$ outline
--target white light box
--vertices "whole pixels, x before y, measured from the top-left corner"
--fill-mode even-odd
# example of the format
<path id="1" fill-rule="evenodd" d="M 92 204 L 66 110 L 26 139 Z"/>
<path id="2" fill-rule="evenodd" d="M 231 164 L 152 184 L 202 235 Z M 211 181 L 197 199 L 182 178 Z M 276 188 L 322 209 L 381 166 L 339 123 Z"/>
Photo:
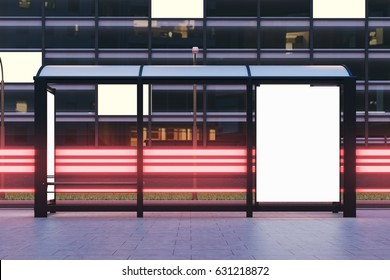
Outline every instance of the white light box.
<path id="1" fill-rule="evenodd" d="M 42 64 L 42 52 L 0 52 L 0 56 L 2 60 L 4 71 L 4 83 L 34 83 L 33 78 L 37 73 Z"/>
<path id="2" fill-rule="evenodd" d="M 256 150 L 257 163 L 256 170 L 256 201 L 261 202 L 335 202 L 340 201 L 340 87 L 300 85 L 262 85 L 257 88 L 256 111 L 256 127 L 257 131 Z"/>
<path id="3" fill-rule="evenodd" d="M 203 0 L 151 0 L 151 14 L 152 18 L 179 18 L 184 19 L 199 18 L 203 18 Z"/>
<path id="4" fill-rule="evenodd" d="M 350 18 L 365 18 L 366 14 L 366 0 L 313 0 L 313 18 L 338 18 L 343 19 Z"/>

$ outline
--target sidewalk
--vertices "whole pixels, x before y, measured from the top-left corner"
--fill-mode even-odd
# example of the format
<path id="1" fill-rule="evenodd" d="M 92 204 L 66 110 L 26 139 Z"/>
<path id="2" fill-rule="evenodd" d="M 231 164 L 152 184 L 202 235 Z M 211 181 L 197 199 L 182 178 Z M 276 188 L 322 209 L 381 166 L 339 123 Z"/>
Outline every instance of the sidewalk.
<path id="1" fill-rule="evenodd" d="M 45 218 L 34 218 L 32 209 L 0 209 L 0 259 L 115 259 L 167 259 L 233 259 L 246 260 L 255 259 L 310 260 L 314 259 L 353 260 L 390 259 L 390 210 L 378 209 L 358 209 L 357 218 L 343 218 L 341 213 L 337 214 L 321 212 L 267 212 L 255 213 L 253 218 L 245 218 L 243 213 L 216 212 L 206 213 L 184 212 L 162 213 L 146 213 L 143 219 L 136 218 L 135 213 L 87 212 L 73 212 L 57 213 Z"/>

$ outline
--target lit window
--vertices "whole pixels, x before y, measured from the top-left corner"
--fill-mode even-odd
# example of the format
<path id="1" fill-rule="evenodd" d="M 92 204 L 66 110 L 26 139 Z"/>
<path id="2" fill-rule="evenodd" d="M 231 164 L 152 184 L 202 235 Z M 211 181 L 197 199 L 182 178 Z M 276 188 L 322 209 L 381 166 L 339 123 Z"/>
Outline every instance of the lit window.
<path id="1" fill-rule="evenodd" d="M 30 8 L 31 3 L 30 0 L 19 0 L 19 7 L 22 8 Z"/>
<path id="2" fill-rule="evenodd" d="M 365 18 L 365 0 L 313 0 L 313 18 Z"/>
<path id="3" fill-rule="evenodd" d="M 152 18 L 203 18 L 203 0 L 151 0 L 151 14 Z"/>
<path id="4" fill-rule="evenodd" d="M 98 85 L 98 114 L 101 116 L 109 116 L 120 115 L 124 116 L 135 115 L 137 114 L 137 85 Z M 143 108 L 144 115 L 148 115 L 148 85 L 144 85 L 143 90 L 144 97 Z"/>
<path id="5" fill-rule="evenodd" d="M 4 69 L 4 81 L 7 83 L 33 83 L 33 78 L 37 73 L 42 64 L 42 52 L 0 52 L 0 57 L 1 57 Z"/>

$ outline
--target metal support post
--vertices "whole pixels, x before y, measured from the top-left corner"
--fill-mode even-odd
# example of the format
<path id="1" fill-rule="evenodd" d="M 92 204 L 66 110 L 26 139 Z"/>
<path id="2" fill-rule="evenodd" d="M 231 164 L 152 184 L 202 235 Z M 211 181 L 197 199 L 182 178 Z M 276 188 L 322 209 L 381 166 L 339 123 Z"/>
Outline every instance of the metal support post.
<path id="1" fill-rule="evenodd" d="M 142 219 L 143 215 L 143 180 L 144 182 L 143 173 L 143 116 L 143 85 L 141 81 L 138 81 L 137 88 L 137 217 Z"/>
<path id="2" fill-rule="evenodd" d="M 247 110 L 246 123 L 247 121 L 247 140 L 246 138 L 247 146 L 247 177 L 246 206 L 246 217 L 253 217 L 253 85 L 251 81 L 248 81 L 247 86 L 247 92 L 246 96 Z"/>
<path id="3" fill-rule="evenodd" d="M 344 119 L 344 202 L 343 217 L 356 217 L 356 100 L 356 80 L 351 78 L 346 81 L 344 85 L 344 113 L 343 117 Z"/>
<path id="4" fill-rule="evenodd" d="M 35 83 L 34 127 L 35 131 L 34 135 L 35 147 L 35 172 L 34 185 L 35 189 L 34 196 L 34 213 L 35 217 L 47 217 L 47 96 L 46 98 L 47 90 L 46 80 L 36 78 Z"/>

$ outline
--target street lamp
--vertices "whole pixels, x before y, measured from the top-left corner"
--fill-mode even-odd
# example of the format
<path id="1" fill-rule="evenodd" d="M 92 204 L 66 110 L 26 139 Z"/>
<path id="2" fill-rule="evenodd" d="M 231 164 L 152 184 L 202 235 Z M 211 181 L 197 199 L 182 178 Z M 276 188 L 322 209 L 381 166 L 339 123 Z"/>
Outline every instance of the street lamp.
<path id="1" fill-rule="evenodd" d="M 5 144 L 5 138 L 4 119 L 4 79 L 3 66 L 1 58 L 0 59 L 1 78 L 1 116 L 0 139 L 0 148 L 3 149 Z"/>
<path id="2" fill-rule="evenodd" d="M 195 83 L 193 86 L 193 134 L 192 132 L 193 148 L 196 149 L 197 147 L 197 86 Z M 196 65 L 197 63 L 197 54 L 199 53 L 199 49 L 198 47 L 194 47 L 192 48 L 193 60 L 193 65 Z"/>
<path id="3" fill-rule="evenodd" d="M 1 102 L 1 121 L 0 126 L 1 124 L 0 131 L 0 150 L 3 150 L 5 145 L 5 138 L 4 119 L 4 79 L 3 66 L 2 61 L 0 56 L 0 60 L 1 80 L 1 98 L 0 96 Z M 4 189 L 4 174 L 5 173 L 1 172 L 0 185 L 1 183 L 0 188 L 3 189 Z M 5 193 L 1 192 L 0 193 L 0 198 L 3 199 L 5 198 Z"/>
<path id="4" fill-rule="evenodd" d="M 197 147 L 197 86 L 194 82 L 193 89 L 193 126 L 192 135 L 193 149 L 195 150 Z M 192 48 L 193 60 L 193 65 L 197 65 L 197 54 L 199 53 L 199 49 L 198 47 L 194 47 Z M 196 189 L 197 187 L 197 182 L 196 173 L 194 173 L 193 180 L 193 188 Z M 193 200 L 197 200 L 197 194 L 195 191 L 192 195 Z M 195 162 L 196 156 L 194 156 L 194 166 L 196 165 Z"/>

